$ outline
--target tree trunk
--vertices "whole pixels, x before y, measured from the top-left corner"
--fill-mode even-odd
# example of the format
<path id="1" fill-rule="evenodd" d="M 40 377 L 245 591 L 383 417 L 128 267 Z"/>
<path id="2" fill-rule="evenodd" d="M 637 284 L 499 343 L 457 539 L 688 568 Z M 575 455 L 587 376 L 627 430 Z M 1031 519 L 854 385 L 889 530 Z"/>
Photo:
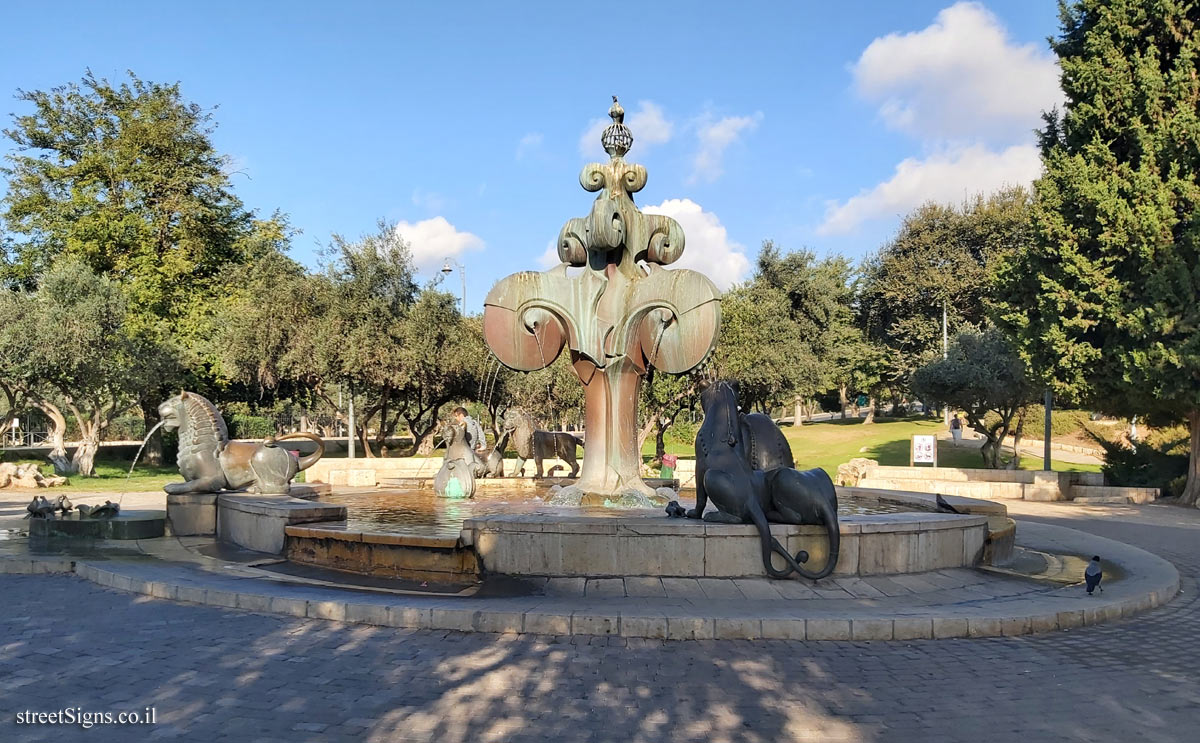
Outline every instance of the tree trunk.
<path id="1" fill-rule="evenodd" d="M 843 383 L 839 387 L 839 399 L 841 419 L 845 421 L 846 415 L 846 409 L 848 405 L 847 390 L 847 385 Z"/>
<path id="2" fill-rule="evenodd" d="M 95 457 L 99 447 L 99 427 L 94 423 L 81 423 L 81 438 L 79 444 L 74 453 L 72 460 L 73 469 L 80 475 L 86 477 L 95 477 Z"/>
<path id="3" fill-rule="evenodd" d="M 999 469 L 999 453 L 1001 445 L 1001 441 L 996 440 L 994 436 L 988 435 L 986 441 L 980 448 L 980 452 L 984 462 L 985 467 L 991 469 Z"/>
<path id="4" fill-rule="evenodd" d="M 1200 408 L 1189 412 L 1188 418 L 1190 426 L 1190 452 L 1186 484 L 1180 499 L 1182 503 L 1200 507 Z"/>
<path id="5" fill-rule="evenodd" d="M 668 425 L 661 425 L 657 427 L 655 439 L 655 451 L 654 466 L 661 466 L 665 455 L 665 435 Z"/>
<path id="6" fill-rule="evenodd" d="M 436 427 L 432 428 L 422 436 L 416 450 L 417 455 L 422 456 L 430 456 L 435 448 L 436 440 Z"/>
<path id="7" fill-rule="evenodd" d="M 874 395 L 868 395 L 867 414 L 862 424 L 874 424 L 876 399 Z"/>
<path id="8" fill-rule="evenodd" d="M 361 425 L 356 420 L 356 433 L 362 452 L 360 456 L 367 458 L 376 458 L 375 454 L 370 447 L 369 443 L 366 420 Z"/>
<path id="9" fill-rule="evenodd" d="M 76 473 L 72 461 L 67 455 L 65 446 L 66 426 L 66 418 L 56 406 L 46 403 L 39 403 L 35 406 L 46 415 L 50 425 L 48 436 L 51 449 L 48 457 L 57 475 L 71 475 Z"/>
<path id="10" fill-rule="evenodd" d="M 163 461 L 163 447 L 161 430 L 146 442 L 142 455 L 142 461 L 150 465 L 161 465 Z M 148 402 L 143 400 L 140 407 L 142 411 L 145 430 L 150 431 L 160 420 L 156 406 L 152 401 Z"/>
<path id="11" fill-rule="evenodd" d="M 642 452 L 645 442 L 649 437 L 650 433 L 656 429 L 659 421 L 659 415 L 656 413 L 651 415 L 647 421 L 642 427 L 638 434 L 637 445 L 637 452 Z"/>
<path id="12" fill-rule="evenodd" d="M 1025 420 L 1025 408 L 1021 408 L 1018 413 L 1017 424 L 1013 432 L 1013 461 L 1019 464 L 1020 460 L 1020 452 L 1019 448 L 1020 442 L 1023 436 L 1023 428 Z M 1044 436 L 1050 435 L 1047 431 Z"/>

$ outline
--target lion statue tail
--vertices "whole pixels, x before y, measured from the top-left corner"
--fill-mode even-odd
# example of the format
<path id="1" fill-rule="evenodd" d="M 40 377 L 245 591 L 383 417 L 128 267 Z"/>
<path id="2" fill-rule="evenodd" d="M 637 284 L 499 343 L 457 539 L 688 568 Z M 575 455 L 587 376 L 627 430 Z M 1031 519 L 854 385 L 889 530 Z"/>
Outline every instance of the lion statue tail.
<path id="1" fill-rule="evenodd" d="M 313 453 L 299 458 L 298 463 L 299 471 L 302 471 L 310 467 L 323 457 L 325 450 L 325 444 L 322 438 L 310 433 L 301 432 L 286 434 L 281 436 L 275 437 L 276 442 L 292 439 L 307 439 L 315 442 L 318 448 Z"/>

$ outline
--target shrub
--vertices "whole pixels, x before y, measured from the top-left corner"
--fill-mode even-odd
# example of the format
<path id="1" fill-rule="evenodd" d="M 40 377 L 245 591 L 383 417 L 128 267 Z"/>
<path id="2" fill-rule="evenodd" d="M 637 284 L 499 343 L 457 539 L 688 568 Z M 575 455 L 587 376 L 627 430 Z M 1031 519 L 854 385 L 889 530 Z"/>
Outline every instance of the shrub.
<path id="1" fill-rule="evenodd" d="M 105 434 L 105 439 L 110 441 L 119 440 L 130 440 L 139 441 L 144 438 L 146 429 L 142 416 L 126 415 L 114 419 L 107 428 Z"/>
<path id="2" fill-rule="evenodd" d="M 682 415 L 667 429 L 666 438 L 679 444 L 689 446 L 694 444 L 698 428 L 697 424 L 682 418 Z"/>
<path id="3" fill-rule="evenodd" d="M 1052 437 L 1063 437 L 1086 430 L 1090 417 L 1090 412 L 1081 410 L 1068 410 L 1052 409 L 1051 414 Z M 1027 438 L 1044 439 L 1045 423 L 1045 408 L 1041 405 L 1030 405 L 1026 407 L 1022 435 Z M 995 413 L 989 413 L 985 420 L 989 426 L 1000 420 Z M 1013 427 L 1015 432 L 1016 423 L 1014 419 Z"/>
<path id="4" fill-rule="evenodd" d="M 1172 487 L 1174 481 L 1185 475 L 1188 462 L 1187 446 L 1189 438 L 1187 430 L 1182 425 L 1160 429 L 1154 429 L 1132 449 L 1117 443 L 1098 441 L 1106 452 L 1106 461 L 1103 470 L 1107 478 L 1116 485 L 1168 488 Z"/>
<path id="5" fill-rule="evenodd" d="M 228 416 L 226 422 L 232 439 L 254 439 L 263 438 L 276 435 L 276 427 L 274 421 L 265 417 L 237 413 Z"/>

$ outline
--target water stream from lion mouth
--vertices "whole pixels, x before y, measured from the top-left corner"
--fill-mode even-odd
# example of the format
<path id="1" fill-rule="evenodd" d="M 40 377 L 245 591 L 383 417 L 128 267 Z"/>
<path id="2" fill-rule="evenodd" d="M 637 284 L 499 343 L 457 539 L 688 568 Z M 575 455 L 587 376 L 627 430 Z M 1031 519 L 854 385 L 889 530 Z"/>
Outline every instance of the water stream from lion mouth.
<path id="1" fill-rule="evenodd" d="M 126 479 L 128 480 L 133 472 L 137 462 L 141 455 L 151 436 L 163 426 L 166 421 L 160 421 L 156 424 L 155 424 L 145 436 L 133 459 Z"/>
<path id="2" fill-rule="evenodd" d="M 151 428 L 144 437 L 133 459 L 129 470 L 126 476 L 126 486 L 118 497 L 118 505 L 122 503 L 124 494 L 128 491 L 128 482 L 132 475 L 138 461 L 151 436 L 163 426 L 166 422 L 161 420 Z"/>

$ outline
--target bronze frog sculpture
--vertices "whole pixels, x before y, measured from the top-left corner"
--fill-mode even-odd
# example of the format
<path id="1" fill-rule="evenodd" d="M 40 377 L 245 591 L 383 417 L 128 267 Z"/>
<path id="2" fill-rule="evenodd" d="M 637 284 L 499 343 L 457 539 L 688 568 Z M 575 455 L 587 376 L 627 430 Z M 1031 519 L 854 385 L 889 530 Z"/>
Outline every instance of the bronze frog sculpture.
<path id="1" fill-rule="evenodd" d="M 707 385 L 701 392 L 704 419 L 696 440 L 696 506 L 686 516 L 716 523 L 754 524 L 760 532 L 764 567 L 772 578 L 786 578 L 794 572 L 813 581 L 831 575 L 838 560 L 840 543 L 836 491 L 831 480 L 823 470 L 815 469 L 801 472 L 794 469 L 790 446 L 770 417 L 759 414 L 742 415 L 738 410 L 736 389 L 730 381 L 717 381 Z M 777 523 L 825 526 L 829 542 L 829 557 L 825 566 L 815 572 L 804 567 L 809 555 L 803 550 L 793 556 L 769 531 L 771 522 Z M 786 569 L 777 569 L 772 562 L 773 555 L 783 556 Z M 717 507 L 716 511 L 704 512 L 709 499 Z"/>
<path id="2" fill-rule="evenodd" d="M 184 391 L 163 402 L 157 409 L 165 430 L 177 430 L 179 439 L 178 466 L 185 483 L 167 483 L 164 489 L 168 494 L 203 493 L 247 489 L 251 492 L 267 495 L 286 495 L 293 477 L 319 460 L 324 452 L 324 441 L 310 433 L 292 433 L 258 442 L 231 441 L 226 425 L 215 405 L 201 395 Z M 307 439 L 316 443 L 318 448 L 314 453 L 297 458 L 277 443 L 293 439 Z"/>

